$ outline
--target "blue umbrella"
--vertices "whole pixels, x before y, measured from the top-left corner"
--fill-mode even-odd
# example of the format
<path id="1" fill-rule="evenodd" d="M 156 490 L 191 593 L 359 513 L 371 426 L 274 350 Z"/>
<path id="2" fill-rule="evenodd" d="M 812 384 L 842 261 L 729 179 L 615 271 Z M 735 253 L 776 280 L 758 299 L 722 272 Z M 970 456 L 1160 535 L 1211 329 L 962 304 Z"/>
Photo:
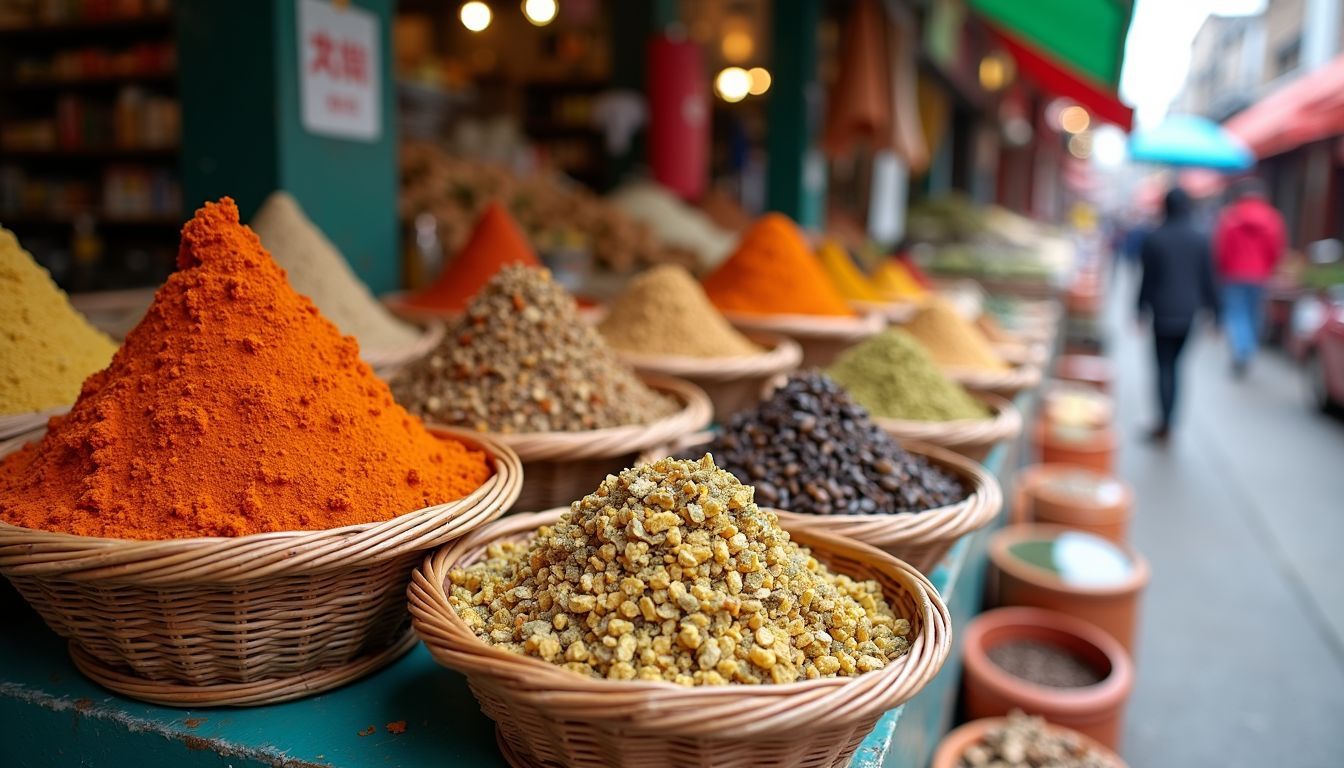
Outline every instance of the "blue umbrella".
<path id="1" fill-rule="evenodd" d="M 1129 152 L 1131 160 L 1176 166 L 1199 167 L 1224 171 L 1240 171 L 1250 168 L 1255 162 L 1254 156 L 1242 142 L 1219 125 L 1205 118 L 1193 115 L 1171 115 L 1156 127 L 1135 132 L 1129 140 Z"/>

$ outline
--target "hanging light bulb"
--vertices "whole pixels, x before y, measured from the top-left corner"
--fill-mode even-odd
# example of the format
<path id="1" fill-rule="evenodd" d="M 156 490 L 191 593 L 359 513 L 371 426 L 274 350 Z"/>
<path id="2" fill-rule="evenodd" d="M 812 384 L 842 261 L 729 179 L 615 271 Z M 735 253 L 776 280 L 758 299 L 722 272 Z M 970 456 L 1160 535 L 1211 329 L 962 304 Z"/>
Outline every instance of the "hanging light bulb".
<path id="1" fill-rule="evenodd" d="M 539 27 L 548 25 L 556 18 L 558 11 L 558 3 L 554 0 L 524 0 L 522 6 L 525 17 L 535 26 Z"/>
<path id="2" fill-rule="evenodd" d="M 463 4 L 459 10 L 459 18 L 464 27 L 474 33 L 478 33 L 489 27 L 493 18 L 493 14 L 490 8 L 486 3 L 479 0 L 472 0 Z"/>
<path id="3" fill-rule="evenodd" d="M 752 81 L 751 75 L 746 70 L 739 67 L 728 67 L 720 71 L 715 80 L 715 89 L 719 96 L 726 102 L 733 103 L 743 100 L 750 92 Z"/>

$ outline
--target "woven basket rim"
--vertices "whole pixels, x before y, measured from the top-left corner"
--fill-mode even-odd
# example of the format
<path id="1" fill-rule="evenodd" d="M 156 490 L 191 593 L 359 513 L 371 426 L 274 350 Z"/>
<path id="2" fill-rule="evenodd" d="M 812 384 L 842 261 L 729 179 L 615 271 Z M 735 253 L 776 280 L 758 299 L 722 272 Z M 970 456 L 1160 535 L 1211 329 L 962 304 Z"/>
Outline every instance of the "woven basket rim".
<path id="1" fill-rule="evenodd" d="M 383 348 L 361 347 L 361 358 L 372 367 L 376 369 L 395 368 L 406 364 L 426 354 L 437 346 L 446 332 L 446 324 L 441 320 L 433 317 L 409 322 L 402 318 L 398 318 L 399 322 L 416 326 L 418 332 L 415 340 L 407 344 Z"/>
<path id="2" fill-rule="evenodd" d="M 948 449 L 912 440 L 902 440 L 902 447 L 909 453 L 926 458 L 936 467 L 957 477 L 969 491 L 967 497 L 953 504 L 918 512 L 883 513 L 848 515 L 817 515 L 780 511 L 781 520 L 788 519 L 795 526 L 826 530 L 838 535 L 851 537 L 876 547 L 899 546 L 924 546 L 936 543 L 953 541 L 988 524 L 1002 508 L 1002 490 L 995 476 L 978 463 Z"/>
<path id="3" fill-rule="evenodd" d="M 484 642 L 471 631 L 451 607 L 443 584 L 451 566 L 501 538 L 520 538 L 541 525 L 556 522 L 565 509 L 553 510 L 509 517 L 486 526 L 430 555 L 413 575 L 409 595 L 414 628 L 438 662 L 462 672 L 496 678 L 526 679 L 533 702 L 560 710 L 580 701 L 610 709 L 624 704 L 630 718 L 653 718 L 674 715 L 713 719 L 708 708 L 743 709 L 772 706 L 780 718 L 792 711 L 780 709 L 780 699 L 802 697 L 834 699 L 872 695 L 874 699 L 859 707 L 845 706 L 844 717 L 851 720 L 888 710 L 913 696 L 938 673 L 951 650 L 951 616 L 933 584 L 914 567 L 869 545 L 817 530 L 786 528 L 794 540 L 816 552 L 838 551 L 897 577 L 918 606 L 921 630 L 906 654 L 882 669 L 847 678 L 824 678 L 777 684 L 709 686 L 685 686 L 666 681 L 616 681 L 580 675 L 535 657 L 520 655 Z M 775 729 L 765 716 L 760 727 L 736 730 L 743 736 Z M 439 644 L 445 641 L 462 643 L 464 650 L 455 650 Z M 515 667 L 507 673 L 500 672 L 498 664 Z M 647 724 L 651 728 L 666 724 L 661 721 Z M 581 712 L 568 716 L 583 719 Z"/>
<path id="4" fill-rule="evenodd" d="M 6 441 L 38 430 L 46 425 L 51 416 L 60 415 L 69 411 L 72 405 L 64 405 L 46 410 L 0 415 L 0 441 Z"/>
<path id="5" fill-rule="evenodd" d="M 874 416 L 872 420 L 885 431 L 901 440 L 936 441 L 941 445 L 976 446 L 987 445 L 1015 437 L 1022 431 L 1023 420 L 1019 409 L 1008 399 L 990 392 L 975 392 L 971 395 L 990 408 L 992 414 L 989 418 L 935 421 L 885 418 Z"/>
<path id="6" fill-rule="evenodd" d="M 409 304 L 406 300 L 412 295 L 412 291 L 395 291 L 381 294 L 378 298 L 385 308 L 402 319 L 417 322 L 422 322 L 434 320 L 447 323 L 462 315 L 466 307 L 454 310 L 422 307 Z"/>
<path id="7" fill-rule="evenodd" d="M 796 341 L 782 334 L 766 332 L 751 332 L 746 334 L 752 341 L 765 348 L 764 352 L 746 356 L 704 357 L 646 354 L 616 350 L 621 359 L 642 373 L 712 381 L 729 381 L 778 374 L 795 368 L 802 362 L 802 348 Z"/>
<path id="8" fill-rule="evenodd" d="M 468 530 L 499 516 L 516 501 L 522 486 L 522 463 L 514 451 L 490 436 L 463 429 L 429 427 L 437 438 L 449 437 L 486 453 L 494 467 L 491 477 L 465 497 L 397 515 L 389 519 L 319 530 L 266 532 L 237 537 L 204 537 L 158 540 L 104 538 L 29 529 L 0 521 L 0 574 L 51 577 L 70 580 L 142 585 L 231 584 L 298 574 L 313 574 L 379 562 L 416 550 L 437 546 L 464 533 L 462 522 Z M 27 441 L 11 440 L 0 445 L 0 457 L 15 450 Z"/>
<path id="9" fill-rule="evenodd" d="M 682 404 L 681 410 L 669 416 L 647 423 L 569 432 L 504 433 L 494 432 L 474 434 L 488 434 L 497 442 L 513 449 L 524 462 L 558 459 L 573 460 L 611 457 L 628 453 L 636 453 L 649 447 L 701 429 L 711 422 L 713 414 L 712 402 L 703 390 L 691 382 L 675 377 L 641 372 L 638 377 L 652 389 L 673 397 Z"/>
<path id="10" fill-rule="evenodd" d="M 918 311 L 920 304 L 919 300 L 883 300 L 877 301 L 851 300 L 850 304 L 857 311 L 864 314 L 876 314 L 885 318 L 889 323 L 898 324 L 903 324 L 913 317 L 914 313 Z"/>
<path id="11" fill-rule="evenodd" d="M 955 381 L 968 389 L 987 390 L 1013 390 L 1018 391 L 1037 386 L 1042 380 L 1042 371 L 1040 367 L 1028 362 L 1010 363 L 1009 370 L 999 371 L 960 367 L 944 367 L 943 372 Z"/>
<path id="12" fill-rule="evenodd" d="M 735 312 L 723 312 L 725 318 L 735 327 L 744 332 L 760 331 L 777 333 L 797 339 L 827 338 L 858 340 L 875 334 L 887 327 L 886 319 L 878 314 L 857 314 L 849 316 L 793 315 L 787 314 L 751 314 Z"/>

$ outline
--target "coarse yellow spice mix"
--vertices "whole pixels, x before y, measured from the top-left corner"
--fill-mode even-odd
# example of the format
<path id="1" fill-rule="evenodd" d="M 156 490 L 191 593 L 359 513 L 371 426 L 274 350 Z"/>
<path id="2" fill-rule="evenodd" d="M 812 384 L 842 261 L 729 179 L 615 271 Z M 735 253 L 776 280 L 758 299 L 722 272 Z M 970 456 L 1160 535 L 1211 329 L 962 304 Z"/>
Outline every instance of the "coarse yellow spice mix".
<path id="1" fill-rule="evenodd" d="M 78 396 L 84 379 L 108 364 L 117 347 L 111 339 L 96 329 L 71 305 L 67 296 L 21 246 L 14 234 L 0 227 L 0 415 L 36 412 L 72 404 Z"/>
<path id="2" fill-rule="evenodd" d="M 663 680 L 685 685 L 784 683 L 823 677 L 851 676 L 883 667 L 909 650 L 910 623 L 894 614 L 876 583 L 832 573 L 805 549 L 792 542 L 773 512 L 755 505 L 752 489 L 721 469 L 707 455 L 698 460 L 663 459 L 609 476 L 595 492 L 574 503 L 555 525 L 542 527 L 530 542 L 493 543 L 483 560 L 450 573 L 450 604 L 482 641 L 545 660 L 585 676 L 623 680 Z"/>

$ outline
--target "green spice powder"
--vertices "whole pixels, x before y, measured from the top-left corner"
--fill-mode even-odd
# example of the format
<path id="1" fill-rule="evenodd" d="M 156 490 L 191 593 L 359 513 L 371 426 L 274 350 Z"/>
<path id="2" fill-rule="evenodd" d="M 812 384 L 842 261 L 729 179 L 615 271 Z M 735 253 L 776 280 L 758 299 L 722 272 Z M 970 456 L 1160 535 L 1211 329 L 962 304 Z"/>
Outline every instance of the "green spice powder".
<path id="1" fill-rule="evenodd" d="M 870 338 L 842 354 L 828 371 L 831 377 L 845 387 L 858 402 L 878 417 L 922 421 L 941 421 L 987 418 L 989 410 L 958 384 L 945 376 L 925 349 L 908 333 L 899 329 L 890 329 Z"/>

